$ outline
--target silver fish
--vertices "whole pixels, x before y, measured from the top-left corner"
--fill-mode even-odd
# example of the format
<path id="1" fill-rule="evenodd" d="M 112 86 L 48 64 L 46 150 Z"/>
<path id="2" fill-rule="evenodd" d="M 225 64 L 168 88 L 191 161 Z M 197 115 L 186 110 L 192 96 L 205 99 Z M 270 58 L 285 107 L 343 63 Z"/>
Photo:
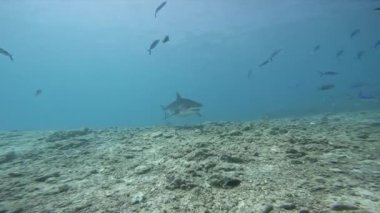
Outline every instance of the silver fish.
<path id="1" fill-rule="evenodd" d="M 7 51 L 1 48 L 0 49 L 0 54 L 2 54 L 9 57 L 11 61 L 14 61 L 12 54 L 11 54 Z"/>
<path id="2" fill-rule="evenodd" d="M 338 72 L 331 71 L 327 71 L 325 72 L 319 72 L 320 76 L 323 77 L 321 76 L 332 75 L 338 75 Z"/>
<path id="3" fill-rule="evenodd" d="M 38 96 L 42 94 L 42 90 L 41 89 L 37 89 L 35 92 L 35 96 Z"/>
<path id="4" fill-rule="evenodd" d="M 335 87 L 335 85 L 333 84 L 325 84 L 321 85 L 319 88 L 318 86 L 318 90 L 322 91 L 334 89 Z"/>
<path id="5" fill-rule="evenodd" d="M 159 44 L 160 40 L 158 39 L 156 40 L 154 40 L 151 44 L 148 50 L 149 55 L 151 55 L 151 51 Z"/>
<path id="6" fill-rule="evenodd" d="M 165 43 L 169 41 L 170 39 L 169 40 L 169 35 L 166 35 L 162 41 L 162 43 Z"/>
<path id="7" fill-rule="evenodd" d="M 317 45 L 313 48 L 313 53 L 317 52 L 321 47 L 319 44 Z"/>
<path id="8" fill-rule="evenodd" d="M 276 50 L 272 53 L 270 57 L 270 61 L 274 61 L 273 60 L 278 54 L 282 52 L 282 49 L 278 49 Z"/>
<path id="9" fill-rule="evenodd" d="M 375 43 L 374 48 L 377 49 L 380 45 L 380 40 L 379 40 Z"/>
<path id="10" fill-rule="evenodd" d="M 363 51 L 359 51 L 357 54 L 357 59 L 360 60 L 361 60 L 365 52 Z"/>
<path id="11" fill-rule="evenodd" d="M 167 2 L 165 1 L 163 2 L 156 8 L 155 13 L 155 17 L 157 17 L 157 13 L 165 6 Z"/>
<path id="12" fill-rule="evenodd" d="M 360 33 L 360 29 L 356 29 L 352 31 L 350 35 L 351 40 L 353 38 Z"/>
<path id="13" fill-rule="evenodd" d="M 266 65 L 270 62 L 270 59 L 268 59 L 264 61 L 258 66 L 261 67 L 262 67 Z"/>
<path id="14" fill-rule="evenodd" d="M 339 50 L 338 52 L 337 50 L 336 57 L 337 58 L 339 58 L 343 55 L 344 51 L 345 50 Z"/>

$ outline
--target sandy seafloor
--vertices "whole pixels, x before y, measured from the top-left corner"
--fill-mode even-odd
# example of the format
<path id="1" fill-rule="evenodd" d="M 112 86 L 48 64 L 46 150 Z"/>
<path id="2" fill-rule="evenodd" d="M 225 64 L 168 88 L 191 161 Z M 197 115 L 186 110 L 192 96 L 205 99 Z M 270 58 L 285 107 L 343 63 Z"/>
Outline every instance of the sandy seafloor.
<path id="1" fill-rule="evenodd" d="M 359 112 L 245 122 L 209 122 L 194 126 L 166 126 L 143 128 L 129 128 L 85 129 L 69 131 L 13 131 L 0 133 L 0 212 L 182 212 L 242 212 L 246 213 L 283 212 L 380 212 L 380 112 L 365 111 Z"/>

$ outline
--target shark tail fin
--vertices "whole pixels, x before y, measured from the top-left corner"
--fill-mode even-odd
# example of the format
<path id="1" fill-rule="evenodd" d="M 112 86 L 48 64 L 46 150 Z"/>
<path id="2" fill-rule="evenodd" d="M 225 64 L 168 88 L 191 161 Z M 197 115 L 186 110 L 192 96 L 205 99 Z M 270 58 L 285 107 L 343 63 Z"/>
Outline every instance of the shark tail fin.
<path id="1" fill-rule="evenodd" d="M 320 71 L 317 72 L 321 75 L 319 76 L 322 77 L 324 76 L 324 73 Z"/>

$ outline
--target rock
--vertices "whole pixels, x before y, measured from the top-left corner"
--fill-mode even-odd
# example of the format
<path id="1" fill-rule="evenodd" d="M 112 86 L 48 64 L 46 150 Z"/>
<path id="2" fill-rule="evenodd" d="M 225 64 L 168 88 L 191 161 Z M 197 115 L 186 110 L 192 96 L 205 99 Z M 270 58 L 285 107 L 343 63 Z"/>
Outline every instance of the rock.
<path id="1" fill-rule="evenodd" d="M 248 131 L 252 129 L 252 125 L 248 124 L 247 124 L 242 127 L 242 131 Z"/>
<path id="2" fill-rule="evenodd" d="M 286 150 L 287 157 L 293 159 L 300 158 L 308 154 L 304 153 L 306 152 L 301 152 L 295 149 L 290 149 Z"/>
<path id="3" fill-rule="evenodd" d="M 67 141 L 64 143 L 60 143 L 55 145 L 56 150 L 57 149 L 64 150 L 73 149 L 77 149 L 81 147 L 89 144 L 89 140 L 85 139 L 74 139 L 76 140 Z"/>
<path id="4" fill-rule="evenodd" d="M 230 136 L 239 136 L 243 135 L 243 133 L 237 130 L 233 130 L 227 134 Z"/>
<path id="5" fill-rule="evenodd" d="M 150 137 L 154 139 L 155 138 L 162 137 L 163 135 L 163 133 L 159 131 L 158 132 L 154 132 L 150 134 Z"/>
<path id="6" fill-rule="evenodd" d="M 170 174 L 167 178 L 167 180 L 168 184 L 167 184 L 166 188 L 170 190 L 178 189 L 187 190 L 191 189 L 197 186 L 198 185 L 194 184 L 191 178 L 192 177 L 187 176 L 171 175 Z"/>
<path id="7" fill-rule="evenodd" d="M 278 207 L 286 210 L 292 210 L 296 208 L 296 205 L 292 203 L 284 203 L 282 204 Z"/>
<path id="8" fill-rule="evenodd" d="M 244 160 L 238 157 L 227 155 L 222 155 L 220 159 L 223 161 L 230 163 L 237 163 L 239 164 L 244 163 Z"/>
<path id="9" fill-rule="evenodd" d="M 210 177 L 208 181 L 210 185 L 219 188 L 223 188 L 228 189 L 236 187 L 240 185 L 241 181 L 239 179 L 226 176 L 218 175 L 214 175 Z"/>
<path id="10" fill-rule="evenodd" d="M 136 194 L 132 196 L 131 200 L 131 204 L 133 205 L 143 202 L 145 198 L 143 193 L 141 192 L 140 192 L 136 193 Z"/>
<path id="11" fill-rule="evenodd" d="M 98 174 L 100 172 L 96 169 L 92 169 L 94 170 L 91 170 L 89 174 Z"/>
<path id="12" fill-rule="evenodd" d="M 209 150 L 210 149 L 203 148 L 201 148 L 203 149 L 195 150 L 189 155 L 188 160 L 192 161 L 195 160 L 204 160 L 212 156 L 214 156 L 216 155 Z"/>
<path id="13" fill-rule="evenodd" d="M 80 203 L 80 205 L 73 208 L 73 210 L 69 212 L 81 212 L 81 210 L 91 207 L 93 204 L 89 203 Z"/>
<path id="14" fill-rule="evenodd" d="M 60 175 L 60 173 L 59 172 L 55 172 L 53 173 L 47 174 L 39 177 L 35 179 L 35 181 L 40 182 L 45 182 L 48 178 L 55 177 L 59 177 Z"/>
<path id="15" fill-rule="evenodd" d="M 303 162 L 298 160 L 291 160 L 290 163 L 293 164 L 297 165 L 298 164 L 303 164 Z"/>
<path id="16" fill-rule="evenodd" d="M 149 172 L 152 168 L 149 166 L 143 165 L 139 165 L 141 166 L 137 166 L 134 170 L 136 174 L 144 174 Z"/>
<path id="17" fill-rule="evenodd" d="M 236 165 L 226 164 L 222 164 L 218 165 L 217 167 L 215 167 L 214 171 L 222 171 L 226 172 L 235 171 L 239 169 L 239 167 L 234 166 Z"/>
<path id="18" fill-rule="evenodd" d="M 337 203 L 335 203 L 331 205 L 331 210 L 336 211 L 344 211 L 353 210 L 357 210 L 360 208 L 356 206 L 351 204 Z"/>
<path id="19" fill-rule="evenodd" d="M 127 159 L 131 159 L 135 158 L 135 155 L 131 154 L 126 154 L 124 157 Z"/>
<path id="20" fill-rule="evenodd" d="M 274 208 L 273 209 L 273 205 L 266 205 L 263 211 L 263 213 L 267 213 L 271 212 Z"/>
<path id="21" fill-rule="evenodd" d="M 290 154 L 295 154 L 299 152 L 295 149 L 289 149 L 285 151 L 287 152 L 285 153 Z"/>
<path id="22" fill-rule="evenodd" d="M 14 177 L 21 177 L 25 175 L 23 173 L 15 172 L 11 172 L 7 174 L 9 175 L 7 176 Z"/>
<path id="23" fill-rule="evenodd" d="M 11 211 L 11 213 L 19 213 L 24 212 L 24 209 L 20 207 L 21 208 L 14 209 L 16 210 Z"/>
<path id="24" fill-rule="evenodd" d="M 63 131 L 56 132 L 47 137 L 46 140 L 48 142 L 54 142 L 68 139 L 80 136 L 83 136 L 92 133 L 93 131 L 88 128 L 84 128 L 83 130 Z"/>
<path id="25" fill-rule="evenodd" d="M 329 168 L 329 171 L 337 173 L 344 173 L 346 172 L 338 168 Z"/>
<path id="26" fill-rule="evenodd" d="M 164 138 L 169 139 L 174 137 L 174 135 L 172 134 L 164 134 Z"/>
<path id="27" fill-rule="evenodd" d="M 370 135 L 369 133 L 361 132 L 363 133 L 359 133 L 357 136 L 358 138 L 363 139 L 367 139 L 371 136 Z"/>
<path id="28" fill-rule="evenodd" d="M 17 156 L 15 152 L 14 151 L 10 151 L 2 155 L 0 155 L 0 164 L 5 163 L 11 162 L 12 161 L 17 158 Z"/>
<path id="29" fill-rule="evenodd" d="M 305 160 L 311 163 L 315 163 L 318 162 L 318 159 L 314 157 L 305 157 Z"/>
<path id="30" fill-rule="evenodd" d="M 59 193 L 68 191 L 70 188 L 67 184 L 63 184 L 65 185 L 62 185 L 58 187 L 58 191 Z"/>
<path id="31" fill-rule="evenodd" d="M 310 210 L 307 208 L 301 208 L 299 211 L 299 213 L 310 213 Z"/>

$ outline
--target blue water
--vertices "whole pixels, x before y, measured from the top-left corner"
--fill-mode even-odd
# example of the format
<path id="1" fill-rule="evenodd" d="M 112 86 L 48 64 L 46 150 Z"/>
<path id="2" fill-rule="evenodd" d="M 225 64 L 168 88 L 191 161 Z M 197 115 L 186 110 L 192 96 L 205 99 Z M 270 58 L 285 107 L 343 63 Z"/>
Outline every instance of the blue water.
<path id="1" fill-rule="evenodd" d="M 0 5 L 0 47 L 13 54 L 15 61 L 11 62 L 6 56 L 0 55 L 0 129 L 64 129 L 85 127 L 132 126 L 163 125 L 167 123 L 160 107 L 173 101 L 177 91 L 183 96 L 203 103 L 202 116 L 169 120 L 174 123 L 193 123 L 206 121 L 227 120 L 233 121 L 258 119 L 264 116 L 279 117 L 357 110 L 380 109 L 378 101 L 366 101 L 356 98 L 360 90 L 380 95 L 380 48 L 374 50 L 374 45 L 380 38 L 380 11 L 372 10 L 380 5 L 380 1 L 352 0 L 294 0 L 290 1 L 270 0 L 246 0 L 228 1 L 206 0 L 168 0 L 167 4 L 154 19 L 154 10 L 163 1 L 153 0 L 104 1 L 70 0 L 55 0 L 49 1 L 25 0 L 15 1 L 1 0 Z M 171 40 L 165 44 L 160 43 L 149 57 L 147 50 L 154 39 L 161 39 L 167 34 Z M 263 67 L 257 67 L 277 49 L 283 50 L 274 61 Z M 324 83 L 336 84 L 334 89 L 323 91 L 317 89 Z M 320 77 L 317 71 L 336 71 L 339 75 Z M 364 81 L 364 88 L 352 89 L 349 85 Z M 344 53 L 339 60 L 334 56 L 339 49 L 344 49 Z M 357 61 L 356 54 L 362 50 L 366 51 L 362 59 Z M 351 39 L 349 34 L 356 29 L 360 29 L 360 33 Z M 321 45 L 320 50 L 312 54 L 313 49 L 317 44 Z M 36 97 L 34 92 L 42 88 L 42 94 Z M 248 80 L 247 73 L 251 68 L 252 74 Z"/>

